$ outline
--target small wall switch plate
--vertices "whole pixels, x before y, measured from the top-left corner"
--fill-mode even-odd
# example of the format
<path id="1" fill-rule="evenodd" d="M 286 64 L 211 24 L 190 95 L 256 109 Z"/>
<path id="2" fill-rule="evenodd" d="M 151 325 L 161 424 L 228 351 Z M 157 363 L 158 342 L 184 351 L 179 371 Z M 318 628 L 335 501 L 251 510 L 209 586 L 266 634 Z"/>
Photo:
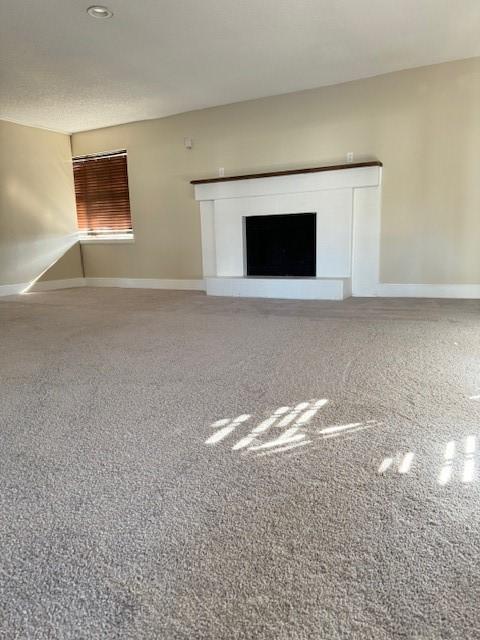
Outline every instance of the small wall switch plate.
<path id="1" fill-rule="evenodd" d="M 347 163 L 352 163 L 354 160 L 354 153 L 352 152 L 348 152 L 346 157 L 347 159 Z"/>
<path id="2" fill-rule="evenodd" d="M 219 167 L 218 170 L 218 176 L 220 177 L 224 177 L 225 175 L 225 171 L 224 167 Z"/>
<path id="3" fill-rule="evenodd" d="M 184 145 L 186 149 L 192 149 L 193 145 L 193 141 L 192 138 L 188 137 L 185 137 L 184 140 Z"/>

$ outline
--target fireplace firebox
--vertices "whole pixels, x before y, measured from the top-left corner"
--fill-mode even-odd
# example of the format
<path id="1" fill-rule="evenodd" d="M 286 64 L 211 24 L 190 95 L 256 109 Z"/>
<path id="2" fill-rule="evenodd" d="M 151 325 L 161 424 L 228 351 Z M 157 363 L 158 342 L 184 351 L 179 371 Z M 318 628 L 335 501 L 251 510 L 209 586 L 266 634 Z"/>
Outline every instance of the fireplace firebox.
<path id="1" fill-rule="evenodd" d="M 293 214 L 245 216 L 246 276 L 293 277 L 316 277 L 316 213 L 296 213 Z"/>

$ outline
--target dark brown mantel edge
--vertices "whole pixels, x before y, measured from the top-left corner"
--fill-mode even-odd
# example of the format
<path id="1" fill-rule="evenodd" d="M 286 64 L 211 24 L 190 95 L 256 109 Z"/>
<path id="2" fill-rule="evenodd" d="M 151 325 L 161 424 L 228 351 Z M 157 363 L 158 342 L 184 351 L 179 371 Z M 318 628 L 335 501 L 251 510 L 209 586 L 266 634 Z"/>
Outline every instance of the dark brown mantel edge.
<path id="1" fill-rule="evenodd" d="M 378 166 L 380 167 L 384 165 L 379 161 L 365 161 L 367 162 L 362 162 L 325 166 L 309 168 L 297 169 L 241 175 L 234 176 L 220 177 L 205 179 L 192 180 L 191 184 L 195 185 L 231 181 L 254 179 L 281 176 L 320 172 L 366 167 Z"/>

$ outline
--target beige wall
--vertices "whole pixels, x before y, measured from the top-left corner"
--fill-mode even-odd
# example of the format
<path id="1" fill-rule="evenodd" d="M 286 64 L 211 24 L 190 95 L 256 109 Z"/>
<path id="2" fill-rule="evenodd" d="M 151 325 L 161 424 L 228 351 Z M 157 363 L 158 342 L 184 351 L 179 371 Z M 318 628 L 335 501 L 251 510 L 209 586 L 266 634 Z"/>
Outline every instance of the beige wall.
<path id="1" fill-rule="evenodd" d="M 38 280 L 38 282 L 55 281 L 81 277 L 83 277 L 82 258 L 80 242 L 76 242 L 75 244 L 66 250 L 63 254 Z"/>
<path id="2" fill-rule="evenodd" d="M 135 244 L 87 246 L 83 248 L 87 276 L 146 278 L 201 278 L 201 256 L 199 214 L 189 179 L 216 176 L 218 167 L 223 166 L 227 174 L 315 165 L 344 160 L 346 152 L 354 151 L 356 159 L 380 159 L 384 164 L 381 258 L 381 281 L 403 283 L 480 283 L 480 58 L 395 73 L 336 86 L 231 105 L 73 135 L 73 154 L 83 154 L 127 148 Z M 194 139 L 193 151 L 184 150 L 183 139 L 186 135 Z"/>
<path id="3" fill-rule="evenodd" d="M 6 122 L 0 120 L 0 285 L 29 283 L 59 258 L 75 241 L 72 235 L 76 230 L 76 223 L 70 143 L 69 136 Z M 79 277 L 83 274 L 78 251 L 56 269 L 55 278 Z"/>

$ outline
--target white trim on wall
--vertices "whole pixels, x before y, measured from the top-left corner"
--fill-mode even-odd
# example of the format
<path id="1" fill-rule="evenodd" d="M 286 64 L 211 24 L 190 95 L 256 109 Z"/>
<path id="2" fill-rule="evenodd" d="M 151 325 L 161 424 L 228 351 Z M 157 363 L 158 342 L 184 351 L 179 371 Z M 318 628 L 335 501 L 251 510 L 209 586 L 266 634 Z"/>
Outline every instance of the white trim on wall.
<path id="1" fill-rule="evenodd" d="M 200 279 L 139 279 L 117 278 L 72 278 L 70 279 L 36 282 L 35 284 L 27 283 L 23 283 L 0 286 L 0 297 L 7 296 L 18 295 L 22 293 L 38 292 L 77 287 L 107 287 L 130 288 L 140 288 L 166 290 L 182 290 L 205 291 L 205 285 L 204 280 Z"/>
<path id="2" fill-rule="evenodd" d="M 462 299 L 480 299 L 480 284 L 411 284 L 381 283 L 378 287 L 378 296 L 383 297 L 422 298 L 439 298 Z"/>
<path id="3" fill-rule="evenodd" d="M 59 280 L 44 281 L 31 283 L 22 283 L 0 286 L 0 297 L 15 295 L 25 293 L 46 291 L 85 286 L 85 280 L 82 276 L 78 278 L 74 278 Z"/>
<path id="4" fill-rule="evenodd" d="M 60 289 L 81 287 L 85 286 L 85 280 L 82 276 L 77 278 L 74 278 L 58 280 L 44 281 L 40 281 L 33 284 L 27 292 L 37 292 L 55 290 Z"/>
<path id="5" fill-rule="evenodd" d="M 17 283 L 19 284 L 0 285 L 0 297 L 16 295 L 20 294 L 24 290 L 31 284 L 29 283 Z"/>
<path id="6" fill-rule="evenodd" d="M 96 287 L 143 288 L 173 290 L 184 290 L 205 291 L 206 287 L 205 281 L 201 279 L 188 280 L 180 279 L 138 279 L 116 278 L 74 278 L 70 279 L 46 281 L 34 283 L 29 292 L 37 292 L 85 286 Z M 378 285 L 377 296 L 382 297 L 464 299 L 480 299 L 480 284 L 416 284 L 382 283 Z M 29 287 L 31 283 L 17 283 L 19 284 L 0 285 L 0 297 L 11 296 L 20 294 Z"/>
<path id="7" fill-rule="evenodd" d="M 85 277 L 86 286 L 97 287 L 143 288 L 152 289 L 179 290 L 186 290 L 205 291 L 205 284 L 203 279 L 156 279 L 144 278 L 140 279 L 120 278 L 97 278 Z"/>

